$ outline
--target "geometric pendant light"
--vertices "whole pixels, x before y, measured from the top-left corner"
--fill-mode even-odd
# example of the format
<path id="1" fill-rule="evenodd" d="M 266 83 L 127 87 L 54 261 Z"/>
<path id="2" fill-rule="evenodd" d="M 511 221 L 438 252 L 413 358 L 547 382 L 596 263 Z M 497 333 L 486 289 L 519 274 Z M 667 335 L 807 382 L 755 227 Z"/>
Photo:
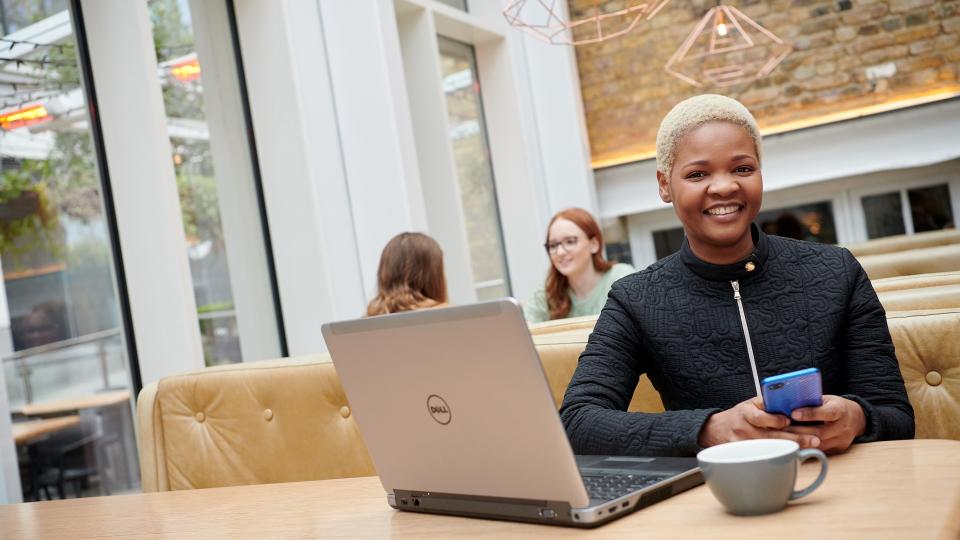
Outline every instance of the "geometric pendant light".
<path id="1" fill-rule="evenodd" d="M 701 87 L 705 86 L 724 87 L 752 81 L 768 74 L 792 51 L 792 47 L 735 8 L 718 5 L 708 11 L 664 67 L 667 72 L 695 86 Z"/>
<path id="2" fill-rule="evenodd" d="M 503 14 L 510 25 L 521 29 L 540 40 L 557 45 L 580 45 L 600 42 L 625 34 L 633 29 L 642 21 L 650 20 L 670 0 L 630 0 L 618 2 L 622 8 L 604 12 L 600 0 L 595 0 L 593 9 L 585 16 L 575 20 L 567 20 L 563 15 L 562 0 L 509 0 L 508 5 L 503 10 Z"/>

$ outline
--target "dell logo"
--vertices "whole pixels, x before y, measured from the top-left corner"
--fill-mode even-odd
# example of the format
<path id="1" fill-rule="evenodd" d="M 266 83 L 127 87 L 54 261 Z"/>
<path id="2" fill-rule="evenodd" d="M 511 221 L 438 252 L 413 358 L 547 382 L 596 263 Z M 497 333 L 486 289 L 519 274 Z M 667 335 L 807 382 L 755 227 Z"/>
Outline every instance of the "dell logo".
<path id="1" fill-rule="evenodd" d="M 428 395 L 427 404 L 428 411 L 433 419 L 438 423 L 442 425 L 446 425 L 450 423 L 452 416 L 449 408 L 446 402 L 438 395 L 433 394 L 429 396 Z"/>

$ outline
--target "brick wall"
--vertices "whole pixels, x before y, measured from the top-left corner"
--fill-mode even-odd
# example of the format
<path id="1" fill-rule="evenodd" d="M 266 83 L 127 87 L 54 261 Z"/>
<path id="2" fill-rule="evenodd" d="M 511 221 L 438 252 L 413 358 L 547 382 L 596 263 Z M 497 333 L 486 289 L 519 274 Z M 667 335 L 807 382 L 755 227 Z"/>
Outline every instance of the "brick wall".
<path id="1" fill-rule="evenodd" d="M 741 100 L 755 115 L 762 128 L 782 128 L 793 123 L 818 122 L 838 113 L 901 106 L 939 96 L 960 93 L 960 0 L 732 0 L 724 4 L 733 6 L 794 47 L 794 51 L 768 76 L 744 85 L 697 88 L 666 73 L 663 67 L 701 18 L 717 2 L 702 0 L 672 0 L 651 21 L 638 25 L 632 32 L 604 42 L 576 47 L 584 106 L 594 164 L 600 165 L 649 157 L 655 149 L 655 135 L 661 119 L 672 106 L 689 96 L 707 92 L 722 93 Z M 581 18 L 595 12 L 596 0 L 569 0 L 571 18 Z M 609 11 L 637 4 L 638 0 L 601 0 L 599 9 Z M 881 74 L 871 79 L 867 73 Z"/>

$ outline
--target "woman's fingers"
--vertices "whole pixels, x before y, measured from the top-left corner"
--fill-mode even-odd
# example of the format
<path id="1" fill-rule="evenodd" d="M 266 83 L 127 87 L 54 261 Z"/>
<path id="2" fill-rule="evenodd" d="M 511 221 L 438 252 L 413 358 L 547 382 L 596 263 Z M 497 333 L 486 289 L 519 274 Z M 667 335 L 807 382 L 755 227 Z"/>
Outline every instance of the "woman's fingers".
<path id="1" fill-rule="evenodd" d="M 790 440 L 798 443 L 803 448 L 817 448 L 821 445 L 821 441 L 819 437 L 813 434 L 795 433 L 790 431 L 772 430 L 766 430 L 763 434 L 763 438 L 772 438 Z"/>

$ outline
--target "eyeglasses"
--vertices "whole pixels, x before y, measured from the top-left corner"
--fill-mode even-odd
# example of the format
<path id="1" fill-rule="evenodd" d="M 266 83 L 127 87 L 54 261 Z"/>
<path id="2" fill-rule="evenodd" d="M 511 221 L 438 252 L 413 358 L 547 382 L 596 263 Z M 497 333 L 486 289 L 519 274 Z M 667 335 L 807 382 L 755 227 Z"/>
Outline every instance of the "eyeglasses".
<path id="1" fill-rule="evenodd" d="M 565 238 L 558 242 L 549 242 L 544 245 L 549 254 L 553 255 L 557 254 L 559 249 L 562 246 L 567 253 L 571 251 L 578 245 L 578 237 L 574 236 L 570 236 Z"/>

